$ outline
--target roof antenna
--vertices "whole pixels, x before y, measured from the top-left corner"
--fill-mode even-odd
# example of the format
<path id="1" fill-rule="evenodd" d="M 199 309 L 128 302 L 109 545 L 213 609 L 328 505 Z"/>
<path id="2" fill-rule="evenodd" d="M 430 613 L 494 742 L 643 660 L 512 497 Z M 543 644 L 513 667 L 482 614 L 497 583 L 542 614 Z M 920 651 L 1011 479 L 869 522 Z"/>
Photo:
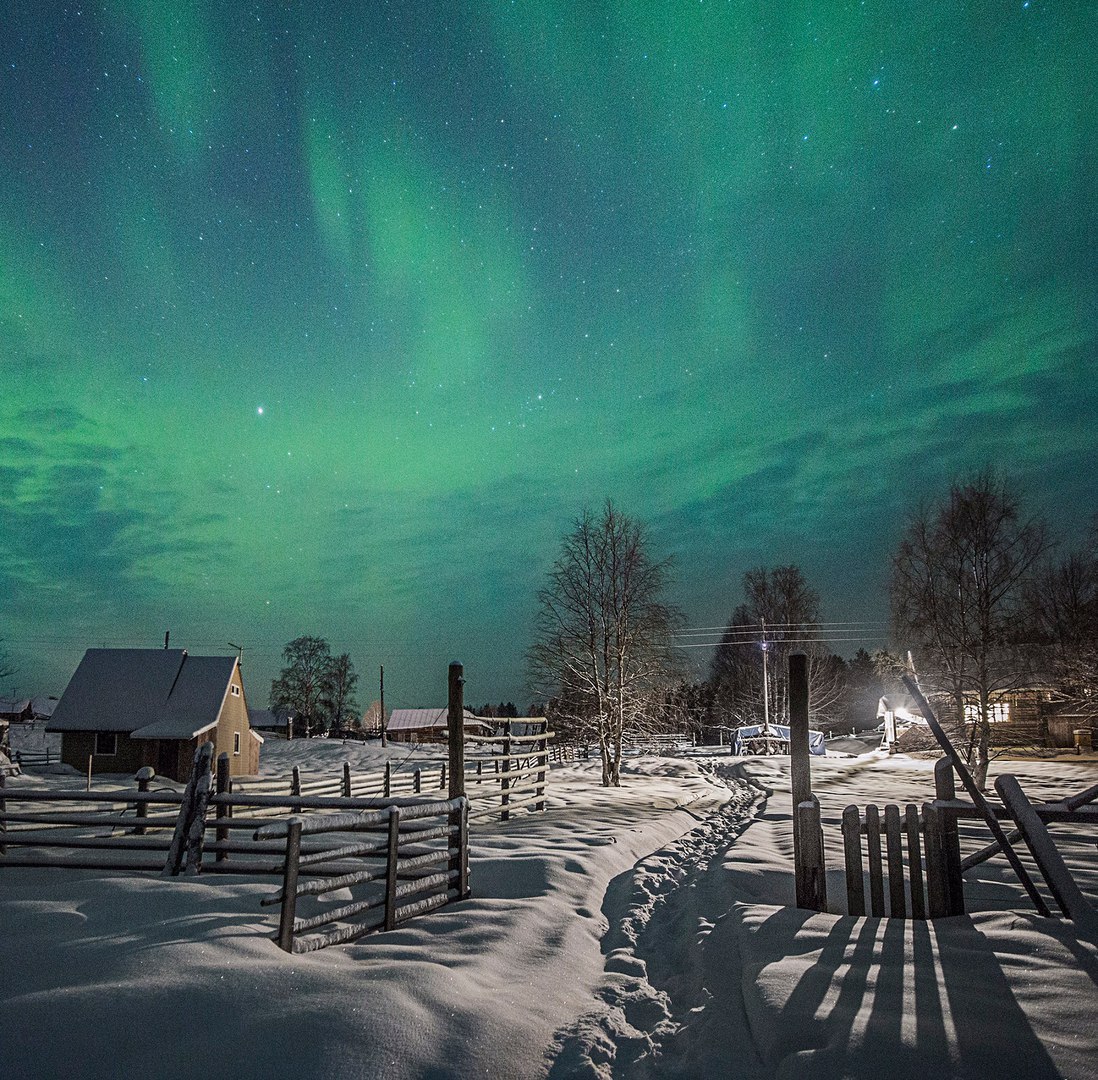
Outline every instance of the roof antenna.
<path id="1" fill-rule="evenodd" d="M 165 631 L 164 644 L 164 648 L 166 651 L 169 647 L 170 630 Z"/>

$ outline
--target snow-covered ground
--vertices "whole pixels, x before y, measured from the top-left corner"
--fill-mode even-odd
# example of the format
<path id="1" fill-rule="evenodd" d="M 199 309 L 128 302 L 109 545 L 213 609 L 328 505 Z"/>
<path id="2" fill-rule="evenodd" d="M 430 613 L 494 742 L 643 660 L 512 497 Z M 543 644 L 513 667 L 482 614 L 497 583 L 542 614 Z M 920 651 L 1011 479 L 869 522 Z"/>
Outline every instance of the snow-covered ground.
<path id="1" fill-rule="evenodd" d="M 629 758 L 620 790 L 603 790 L 594 760 L 553 770 L 548 812 L 479 830 L 473 838 L 472 897 L 392 932 L 315 954 L 285 955 L 270 941 L 277 910 L 258 906 L 271 881 L 183 880 L 71 871 L 0 870 L 0 1074 L 7 1078 L 234 1075 L 240 1077 L 710 1077 L 1098 1076 L 1098 1038 L 1091 1023 L 1098 1001 L 1098 950 L 1059 921 L 1030 915 L 1007 870 L 987 863 L 975 895 L 1005 910 L 927 923 L 813 914 L 793 910 L 787 762 L 699 755 L 688 758 Z M 869 757 L 812 759 L 814 782 L 829 823 L 847 802 L 924 801 L 934 790 L 929 762 Z M 354 769 L 377 761 L 380 747 L 315 741 L 266 743 L 263 769 L 277 773 L 321 759 L 329 772 L 348 756 Z M 1040 763 L 1017 768 L 1025 785 L 1044 797 L 1094 784 L 1097 767 Z M 829 833 L 829 862 L 839 867 L 837 833 Z M 1096 896 L 1094 876 L 1083 876 L 1084 890 Z"/>

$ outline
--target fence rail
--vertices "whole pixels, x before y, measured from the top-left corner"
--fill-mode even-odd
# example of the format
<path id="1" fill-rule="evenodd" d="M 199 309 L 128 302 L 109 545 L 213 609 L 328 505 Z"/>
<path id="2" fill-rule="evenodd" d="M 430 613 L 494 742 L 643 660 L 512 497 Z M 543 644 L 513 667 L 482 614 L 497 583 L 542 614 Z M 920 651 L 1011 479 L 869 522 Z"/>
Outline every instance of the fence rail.
<path id="1" fill-rule="evenodd" d="M 374 931 L 394 929 L 399 924 L 468 894 L 468 800 L 461 798 L 352 814 L 299 817 L 263 826 L 254 833 L 255 840 L 285 839 L 283 888 L 260 903 L 282 905 L 277 941 L 288 952 L 308 952 L 330 945 L 348 943 Z M 361 895 L 335 909 L 304 916 L 298 914 L 298 901 L 357 886 Z M 302 836 L 331 836 L 334 846 L 309 853 L 303 849 Z M 302 867 L 322 876 L 302 883 Z"/>

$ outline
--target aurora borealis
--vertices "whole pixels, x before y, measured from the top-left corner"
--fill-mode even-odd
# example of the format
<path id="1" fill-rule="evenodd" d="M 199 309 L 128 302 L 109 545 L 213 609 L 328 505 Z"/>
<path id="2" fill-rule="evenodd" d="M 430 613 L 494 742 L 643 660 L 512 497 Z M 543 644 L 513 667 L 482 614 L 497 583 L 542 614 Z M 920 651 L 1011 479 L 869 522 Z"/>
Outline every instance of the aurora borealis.
<path id="1" fill-rule="evenodd" d="M 961 472 L 990 462 L 1070 539 L 1094 514 L 1098 437 L 1095 79 L 1098 9 L 1091 3 L 688 2 L 263 4 L 110 1 L 85 5 L 4 4 L 0 37 L 0 638 L 18 672 L 0 692 L 60 693 L 86 646 L 172 644 L 207 653 L 242 644 L 249 704 L 263 705 L 284 642 L 317 633 L 357 663 L 364 707 L 383 662 L 389 705 L 433 704 L 444 698 L 446 661 L 465 661 L 471 700 L 526 700 L 523 666 L 537 587 L 574 515 L 607 496 L 649 524 L 655 550 L 677 557 L 677 600 L 694 626 L 723 622 L 749 566 L 797 561 L 822 594 L 828 619 L 884 620 L 887 563 L 904 511 Z"/>

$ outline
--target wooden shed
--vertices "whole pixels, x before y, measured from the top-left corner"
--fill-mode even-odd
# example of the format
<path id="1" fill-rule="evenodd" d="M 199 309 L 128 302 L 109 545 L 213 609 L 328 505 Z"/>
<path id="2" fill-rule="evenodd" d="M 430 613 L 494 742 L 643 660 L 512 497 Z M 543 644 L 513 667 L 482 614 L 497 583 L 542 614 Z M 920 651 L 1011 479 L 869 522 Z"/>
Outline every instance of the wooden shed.
<path id="1" fill-rule="evenodd" d="M 386 724 L 385 732 L 391 742 L 437 742 L 446 743 L 448 739 L 448 711 L 446 707 L 426 709 L 394 709 Z M 493 728 L 491 722 L 480 719 L 465 708 L 463 715 L 463 727 L 468 734 L 491 735 Z"/>
<path id="2" fill-rule="evenodd" d="M 223 751 L 229 755 L 231 775 L 249 775 L 258 772 L 261 737 L 251 730 L 238 657 L 192 656 L 180 649 L 88 649 L 45 727 L 62 735 L 61 761 L 85 772 L 90 765 L 92 772 L 129 773 L 150 765 L 158 775 L 182 782 L 189 777 L 196 747 L 212 740 L 216 759 Z"/>

